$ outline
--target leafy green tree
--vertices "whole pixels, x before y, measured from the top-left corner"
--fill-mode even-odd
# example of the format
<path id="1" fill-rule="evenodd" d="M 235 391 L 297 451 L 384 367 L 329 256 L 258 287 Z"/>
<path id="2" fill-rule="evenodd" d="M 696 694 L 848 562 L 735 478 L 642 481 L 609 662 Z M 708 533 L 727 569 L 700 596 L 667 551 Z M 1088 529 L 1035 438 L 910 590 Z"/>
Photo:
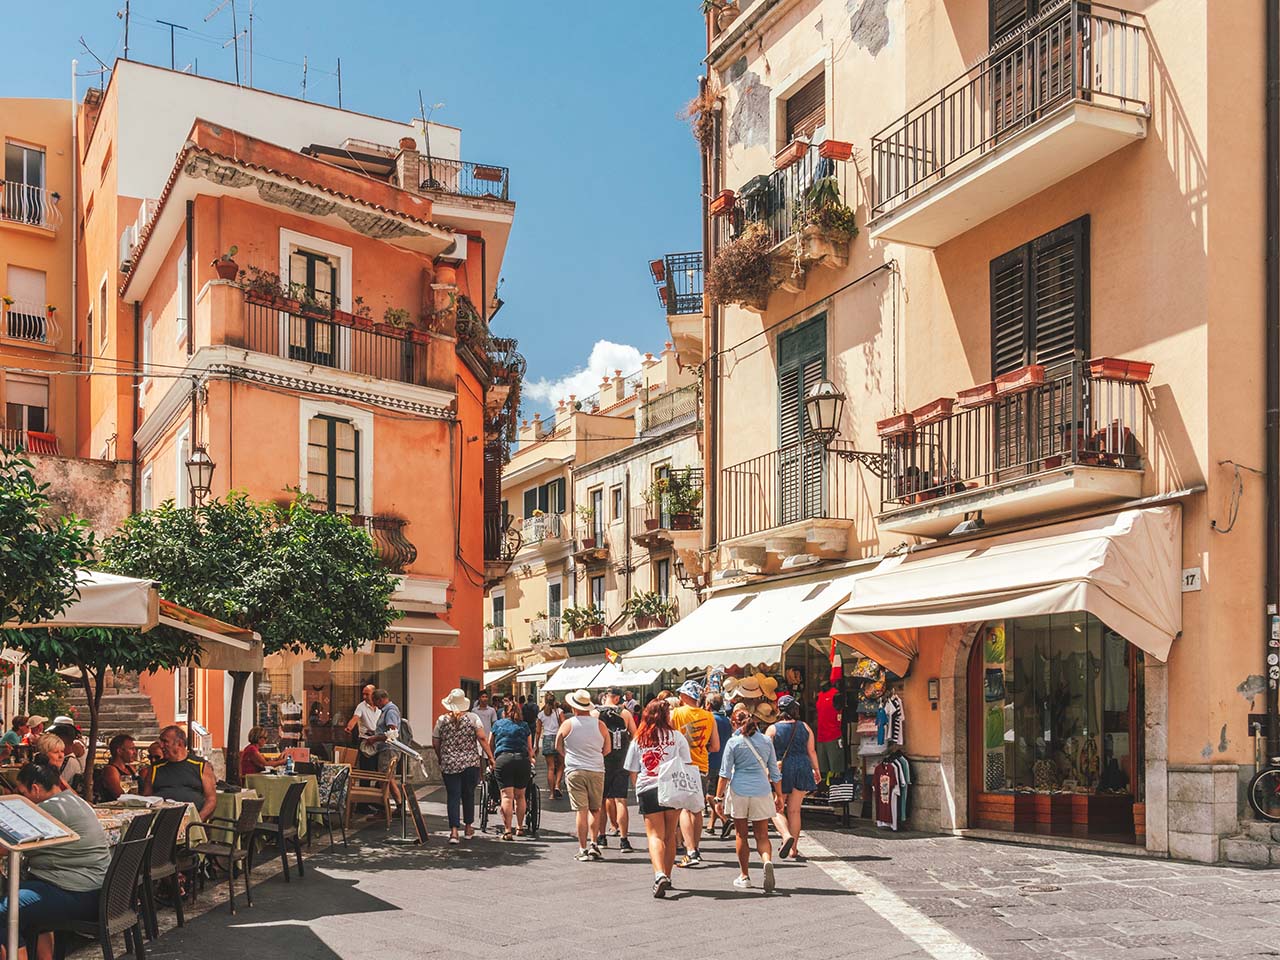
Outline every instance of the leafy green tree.
<path id="1" fill-rule="evenodd" d="M 265 654 L 288 650 L 332 659 L 382 637 L 397 615 L 389 600 L 397 579 L 384 569 L 368 536 L 342 516 L 314 511 L 311 498 L 301 494 L 287 506 L 255 502 L 235 491 L 225 499 L 191 509 L 178 509 L 170 502 L 130 518 L 103 547 L 111 571 L 158 580 L 165 598 L 262 635 Z M 228 729 L 227 777 L 238 783 L 238 755 L 241 744 L 240 720 L 250 673 L 234 670 Z"/>
<path id="2" fill-rule="evenodd" d="M 76 574 L 93 557 L 94 541 L 92 532 L 78 519 L 48 517 L 48 484 L 38 484 L 33 476 L 31 462 L 20 454 L 0 447 L 0 623 L 31 623 L 45 621 L 62 612 L 75 596 Z"/>

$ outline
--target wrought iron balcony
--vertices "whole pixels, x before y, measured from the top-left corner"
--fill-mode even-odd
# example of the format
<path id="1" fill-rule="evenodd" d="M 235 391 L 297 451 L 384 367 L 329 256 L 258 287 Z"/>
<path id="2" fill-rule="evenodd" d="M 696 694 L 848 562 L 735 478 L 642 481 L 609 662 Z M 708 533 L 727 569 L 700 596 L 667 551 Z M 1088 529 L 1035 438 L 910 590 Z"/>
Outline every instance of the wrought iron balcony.
<path id="1" fill-rule="evenodd" d="M 0 196 L 0 220 L 41 227 L 54 231 L 63 224 L 63 216 L 58 206 L 60 195 L 42 187 L 15 181 L 5 181 Z"/>
<path id="2" fill-rule="evenodd" d="M 521 533 L 525 544 L 534 545 L 559 541 L 562 536 L 562 528 L 563 514 L 547 514 L 543 513 L 524 518 L 521 529 Z"/>
<path id="3" fill-rule="evenodd" d="M 535 643 L 560 639 L 562 635 L 562 624 L 560 616 L 537 618 L 531 621 L 531 641 Z"/>
<path id="4" fill-rule="evenodd" d="M 372 516 L 355 514 L 349 518 L 353 525 L 360 527 L 366 531 L 373 541 L 376 552 L 387 569 L 395 573 L 404 573 L 417 557 L 417 547 L 405 537 L 404 530 L 408 522 L 401 518 L 386 516 Z"/>
<path id="5" fill-rule="evenodd" d="M 817 519 L 851 521 L 855 517 L 857 488 L 852 465 L 840 461 L 836 450 L 827 451 L 816 441 L 804 440 L 722 469 L 719 496 L 720 537 L 726 541 L 763 533 Z"/>
<path id="6" fill-rule="evenodd" d="M 934 246 L 1097 161 L 1103 156 L 1145 135 L 1145 119 L 1149 112 L 1149 60 L 1144 17 L 1103 4 L 1069 0 L 1000 39 L 986 57 L 873 136 L 871 156 L 872 188 L 872 236 Z M 1000 169 L 983 163 L 997 153 L 1017 161 Z M 968 183 L 982 177 L 985 188 L 965 189 Z M 931 196 L 937 207 L 926 213 L 924 196 Z"/>
<path id="7" fill-rule="evenodd" d="M 828 178 L 834 178 L 840 201 L 847 204 L 847 164 L 821 156 L 819 144 L 811 144 L 798 162 L 769 174 L 756 176 L 741 187 L 728 214 L 717 218 L 719 225 L 719 242 L 721 246 L 741 233 L 747 224 L 758 221 L 766 224 L 772 243 L 776 246 L 794 235 L 804 224 L 804 214 L 810 209 L 815 185 Z"/>
<path id="8" fill-rule="evenodd" d="M 660 428 L 688 423 L 697 418 L 698 410 L 698 386 L 690 385 L 661 395 L 641 406 L 639 412 L 639 428 L 641 433 L 651 432 Z"/>
<path id="9" fill-rule="evenodd" d="M 419 165 L 419 189 L 463 196 L 505 200 L 509 200 L 509 171 L 507 167 L 456 160 L 422 156 Z"/>
<path id="10" fill-rule="evenodd" d="M 884 529 L 932 535 L 952 529 L 962 513 L 981 510 L 990 522 L 1140 494 L 1142 461 L 1140 446 L 1147 434 L 1147 412 L 1142 383 L 1093 375 L 1084 360 L 1064 364 L 1030 389 L 911 426 L 911 431 L 882 439 L 886 468 L 882 482 L 880 526 Z"/>
<path id="11" fill-rule="evenodd" d="M 53 314 L 49 313 L 46 304 L 14 298 L 13 302 L 4 304 L 4 334 L 7 338 L 37 343 L 50 343 L 57 339 L 59 329 Z"/>
<path id="12" fill-rule="evenodd" d="M 4 428 L 0 428 L 0 446 L 12 451 L 20 448 L 32 454 L 48 455 L 59 456 L 59 444 L 56 434 L 49 432 Z"/>
<path id="13" fill-rule="evenodd" d="M 512 646 L 512 639 L 510 629 L 504 625 L 490 625 L 485 628 L 484 641 L 484 647 L 486 654 L 493 652 L 503 652 L 510 651 Z"/>
<path id="14" fill-rule="evenodd" d="M 495 562 L 504 562 L 509 564 L 515 557 L 524 541 L 513 516 L 495 511 L 486 511 L 484 515 L 485 555 L 486 563 Z"/>
<path id="15" fill-rule="evenodd" d="M 668 254 L 660 260 L 651 261 L 650 270 L 656 286 L 659 300 L 669 315 L 701 314 L 703 307 L 703 253 L 699 252 Z"/>

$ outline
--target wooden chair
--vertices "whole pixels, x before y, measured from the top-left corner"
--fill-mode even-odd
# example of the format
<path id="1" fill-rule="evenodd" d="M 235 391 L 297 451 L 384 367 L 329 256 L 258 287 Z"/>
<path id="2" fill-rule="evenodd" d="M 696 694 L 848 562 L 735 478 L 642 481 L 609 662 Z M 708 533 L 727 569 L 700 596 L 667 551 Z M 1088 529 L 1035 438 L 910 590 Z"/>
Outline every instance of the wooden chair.
<path id="1" fill-rule="evenodd" d="M 358 761 L 359 754 L 357 748 L 338 746 L 335 745 L 333 749 L 335 763 L 344 764 L 354 769 L 359 766 Z"/>
<path id="2" fill-rule="evenodd" d="M 291 882 L 290 871 L 288 860 L 288 847 L 291 843 L 294 848 L 299 876 L 303 878 L 303 866 L 301 842 L 299 835 L 299 808 L 302 795 L 308 784 L 304 781 L 298 781 L 289 785 L 281 802 L 279 814 L 273 818 L 264 818 L 264 822 L 256 825 L 254 839 L 272 839 L 278 846 L 286 882 Z"/>
<path id="3" fill-rule="evenodd" d="M 224 817 L 210 817 L 205 824 L 223 823 L 231 834 L 227 842 L 208 841 L 189 846 L 191 852 L 208 858 L 226 860 L 230 913 L 235 916 L 234 879 L 236 864 L 243 861 L 245 865 L 243 870 L 246 901 L 252 906 L 250 883 L 253 861 L 253 842 L 257 825 L 265 799 L 256 798 L 242 800 L 240 815 L 235 819 Z"/>
<path id="4" fill-rule="evenodd" d="M 372 804 L 380 806 L 384 809 L 387 826 L 391 826 L 391 793 L 399 757 L 393 756 L 386 772 L 359 770 L 353 769 L 350 776 L 350 785 L 347 796 L 346 807 L 346 820 L 351 823 L 352 811 L 357 804 Z"/>
<path id="5" fill-rule="evenodd" d="M 348 846 L 345 828 L 346 801 L 350 783 L 351 767 L 340 764 L 327 764 L 319 777 L 319 805 L 307 808 L 306 812 L 309 822 L 315 819 L 327 827 L 330 839 L 330 848 L 334 843 L 332 827 L 335 820 L 339 823 L 344 846 Z M 307 834 L 308 846 L 311 846 L 314 831 L 309 829 Z"/>
<path id="6" fill-rule="evenodd" d="M 148 939 L 154 939 L 159 935 L 155 893 L 155 885 L 161 881 L 173 878 L 173 900 L 178 926 L 184 926 L 185 920 L 177 877 L 179 872 L 178 851 L 178 838 L 187 810 L 181 806 L 159 810 L 152 832 L 152 843 L 147 860 L 143 865 L 142 884 L 142 901 L 147 923 Z"/>

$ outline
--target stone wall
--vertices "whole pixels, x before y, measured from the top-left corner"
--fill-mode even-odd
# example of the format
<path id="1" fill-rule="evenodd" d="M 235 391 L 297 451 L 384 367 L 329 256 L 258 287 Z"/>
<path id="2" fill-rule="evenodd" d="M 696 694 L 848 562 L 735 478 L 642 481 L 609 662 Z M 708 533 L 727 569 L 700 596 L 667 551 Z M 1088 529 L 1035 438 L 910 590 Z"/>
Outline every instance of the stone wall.
<path id="1" fill-rule="evenodd" d="M 909 812 L 906 829 L 933 832 L 944 832 L 944 822 L 949 822 L 951 818 L 943 813 L 944 796 L 940 758 L 934 757 L 914 757 L 908 756 L 912 780 L 909 793 Z"/>
<path id="2" fill-rule="evenodd" d="M 1238 829 L 1238 790 L 1239 772 L 1236 764 L 1168 764 L 1168 850 L 1171 857 L 1212 863 L 1220 858 L 1220 841 L 1235 834 Z"/>
<path id="3" fill-rule="evenodd" d="M 86 520 L 100 539 L 114 531 L 131 512 L 131 494 L 132 472 L 130 462 L 124 461 L 92 460 L 58 456 L 29 455 L 36 479 L 41 483 L 47 483 L 52 511 L 56 516 L 76 515 Z"/>

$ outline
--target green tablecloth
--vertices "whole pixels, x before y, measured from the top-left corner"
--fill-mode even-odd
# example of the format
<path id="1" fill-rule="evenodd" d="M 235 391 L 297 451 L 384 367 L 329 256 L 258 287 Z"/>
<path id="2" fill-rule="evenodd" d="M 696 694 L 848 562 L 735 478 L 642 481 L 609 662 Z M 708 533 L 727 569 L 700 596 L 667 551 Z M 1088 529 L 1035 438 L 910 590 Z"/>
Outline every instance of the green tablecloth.
<path id="1" fill-rule="evenodd" d="M 320 805 L 317 778 L 313 775 L 290 776 L 266 774 L 254 774 L 245 777 L 245 786 L 257 792 L 265 801 L 263 816 L 275 816 L 279 814 L 281 803 L 288 788 L 294 782 L 304 782 L 306 786 L 298 810 L 298 822 L 299 836 L 305 837 L 308 826 L 306 808 Z"/>

